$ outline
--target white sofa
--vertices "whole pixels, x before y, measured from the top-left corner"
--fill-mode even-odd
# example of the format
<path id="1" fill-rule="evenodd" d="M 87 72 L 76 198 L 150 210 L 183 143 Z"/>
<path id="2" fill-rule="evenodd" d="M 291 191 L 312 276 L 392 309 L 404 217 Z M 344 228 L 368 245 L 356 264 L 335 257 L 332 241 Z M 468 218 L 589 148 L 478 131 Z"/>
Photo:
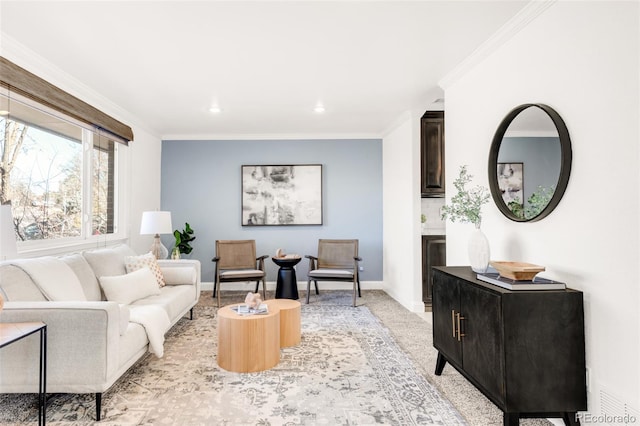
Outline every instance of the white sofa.
<path id="1" fill-rule="evenodd" d="M 105 248 L 52 258 L 48 257 L 0 262 L 0 291 L 5 300 L 4 308 L 0 313 L 0 322 L 18 322 L 41 321 L 47 324 L 47 368 L 46 387 L 47 393 L 96 393 L 96 419 L 101 420 L 101 397 L 129 368 L 155 346 L 155 354 L 161 356 L 164 333 L 187 313 L 192 314 L 200 293 L 200 263 L 196 260 L 158 260 L 166 285 L 152 289 L 152 293 L 127 304 L 115 302 L 114 289 L 137 292 L 141 289 L 130 281 L 141 274 L 150 274 L 149 270 L 128 273 L 124 260 L 130 261 L 135 254 L 126 244 L 112 248 Z M 37 393 L 38 383 L 39 337 L 35 334 L 22 342 L 0 349 L 0 393 Z M 72 276 L 62 279 L 70 270 L 77 277 L 85 297 L 77 294 L 65 300 L 64 292 L 74 293 L 65 286 L 70 282 L 76 283 Z M 161 321 L 140 321 L 138 317 L 146 310 L 163 317 Z M 154 331 L 152 327 L 161 327 L 160 340 Z M 155 336 L 155 345 L 150 345 L 149 337 Z M 150 284 L 146 275 L 138 280 Z M 129 294 L 124 297 L 135 298 L 141 294 Z M 117 286 L 106 287 L 108 282 Z"/>

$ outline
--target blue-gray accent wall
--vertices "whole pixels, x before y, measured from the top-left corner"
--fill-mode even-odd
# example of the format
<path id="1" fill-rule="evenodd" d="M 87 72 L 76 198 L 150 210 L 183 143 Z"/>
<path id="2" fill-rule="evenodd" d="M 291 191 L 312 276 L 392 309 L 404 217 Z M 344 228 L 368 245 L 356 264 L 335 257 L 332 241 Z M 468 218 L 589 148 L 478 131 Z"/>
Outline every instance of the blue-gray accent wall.
<path id="1" fill-rule="evenodd" d="M 161 208 L 172 212 L 173 229 L 182 229 L 187 221 L 195 231 L 196 239 L 191 257 L 202 262 L 202 281 L 213 281 L 214 265 L 211 261 L 215 254 L 215 239 L 255 239 L 258 255 L 274 255 L 279 247 L 289 253 L 316 255 L 318 238 L 359 238 L 359 251 L 364 269 L 361 273 L 361 281 L 382 281 L 382 139 L 333 139 L 329 140 L 246 140 L 162 141 Z M 271 226 L 250 227 L 241 225 L 241 165 L 323 164 L 323 225 Z M 303 259 L 297 266 L 298 281 L 306 280 L 309 260 Z M 275 281 L 278 267 L 269 259 L 265 262 L 268 281 Z M 169 250 L 174 244 L 173 236 L 163 235 L 162 240 Z"/>

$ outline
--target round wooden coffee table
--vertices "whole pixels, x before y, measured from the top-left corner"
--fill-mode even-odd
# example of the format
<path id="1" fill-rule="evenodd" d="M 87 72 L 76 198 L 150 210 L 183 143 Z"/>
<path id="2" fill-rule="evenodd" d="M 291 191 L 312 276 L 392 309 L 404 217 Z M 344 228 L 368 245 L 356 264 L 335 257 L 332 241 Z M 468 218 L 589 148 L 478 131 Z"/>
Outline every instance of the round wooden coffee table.
<path id="1" fill-rule="evenodd" d="M 271 299 L 264 302 L 268 305 L 270 311 L 273 308 L 280 310 L 280 346 L 284 348 L 294 346 L 300 343 L 301 339 L 301 305 L 299 301 L 288 299 Z"/>
<path id="2" fill-rule="evenodd" d="M 218 352 L 217 361 L 219 366 L 228 371 L 244 373 L 261 371 L 269 369 L 277 365 L 280 359 L 280 310 L 276 307 L 269 306 L 269 314 L 241 316 L 230 308 L 237 305 L 224 306 L 218 310 Z"/>

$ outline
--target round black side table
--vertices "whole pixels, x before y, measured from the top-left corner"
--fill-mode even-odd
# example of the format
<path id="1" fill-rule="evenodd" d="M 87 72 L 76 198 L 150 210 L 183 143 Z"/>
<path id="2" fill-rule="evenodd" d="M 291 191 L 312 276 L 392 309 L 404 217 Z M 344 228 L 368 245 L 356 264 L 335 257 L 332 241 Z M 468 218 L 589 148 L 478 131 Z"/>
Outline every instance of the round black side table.
<path id="1" fill-rule="evenodd" d="M 299 298 L 297 284 L 297 280 L 294 266 L 301 261 L 301 257 L 288 258 L 280 258 L 272 257 L 272 261 L 279 266 L 275 298 L 296 300 Z"/>

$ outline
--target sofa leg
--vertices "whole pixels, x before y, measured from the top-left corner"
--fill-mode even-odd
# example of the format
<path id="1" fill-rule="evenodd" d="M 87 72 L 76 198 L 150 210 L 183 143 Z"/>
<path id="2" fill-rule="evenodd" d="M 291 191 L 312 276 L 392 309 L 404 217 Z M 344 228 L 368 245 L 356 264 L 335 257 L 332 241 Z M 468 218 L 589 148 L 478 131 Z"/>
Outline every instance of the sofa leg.
<path id="1" fill-rule="evenodd" d="M 101 419 L 101 403 L 102 393 L 97 393 L 95 394 L 96 408 L 96 421 L 100 421 Z"/>

